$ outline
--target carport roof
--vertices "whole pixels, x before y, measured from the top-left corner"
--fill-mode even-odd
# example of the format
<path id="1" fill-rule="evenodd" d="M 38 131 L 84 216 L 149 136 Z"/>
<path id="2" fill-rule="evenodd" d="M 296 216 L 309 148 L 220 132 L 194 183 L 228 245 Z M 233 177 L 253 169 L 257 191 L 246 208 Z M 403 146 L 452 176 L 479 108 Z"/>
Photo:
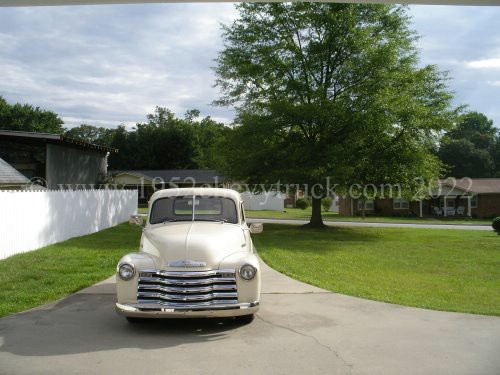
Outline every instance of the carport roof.
<path id="1" fill-rule="evenodd" d="M 49 143 L 62 145 L 72 147 L 94 150 L 104 152 L 118 152 L 118 149 L 93 144 L 83 141 L 67 137 L 63 135 L 50 133 L 29 132 L 5 130 L 0 130 L 0 139 L 2 139 L 25 142 L 42 144 Z"/>

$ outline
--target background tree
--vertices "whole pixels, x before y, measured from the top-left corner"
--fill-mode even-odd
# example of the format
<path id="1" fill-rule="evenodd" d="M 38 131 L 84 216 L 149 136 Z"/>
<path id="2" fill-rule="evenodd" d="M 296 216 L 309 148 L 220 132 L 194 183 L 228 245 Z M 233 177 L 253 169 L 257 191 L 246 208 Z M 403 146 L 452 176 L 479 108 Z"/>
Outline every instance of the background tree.
<path id="1" fill-rule="evenodd" d="M 439 151 L 439 155 L 442 161 L 450 167 L 448 175 L 453 177 L 460 178 L 466 177 L 475 178 L 493 177 L 495 174 L 495 163 L 488 149 L 477 148 L 474 143 L 467 139 L 463 138 L 461 139 L 448 139 L 444 141 Z"/>
<path id="2" fill-rule="evenodd" d="M 147 123 L 138 123 L 136 126 L 136 140 L 138 147 L 136 151 L 137 162 L 142 165 L 146 165 L 151 169 L 188 169 L 196 166 L 192 159 L 194 152 L 194 148 L 191 140 L 193 136 L 191 127 L 182 119 L 177 119 L 170 110 L 162 107 L 156 107 L 155 113 L 147 115 Z M 141 169 L 138 165 L 133 169 Z"/>
<path id="3" fill-rule="evenodd" d="M 440 171 L 441 164 L 431 151 L 437 141 L 437 134 L 451 125 L 454 114 L 449 108 L 451 96 L 445 85 L 445 77 L 433 66 L 419 67 L 414 33 L 409 29 L 410 22 L 404 7 L 389 5 L 312 3 L 283 3 L 261 4 L 238 4 L 239 18 L 232 25 L 223 27 L 224 48 L 219 54 L 216 71 L 222 96 L 216 104 L 236 106 L 238 116 L 225 147 L 226 161 L 222 168 L 232 177 L 258 183 L 295 183 L 307 185 L 324 184 L 327 176 L 346 190 L 351 183 L 401 183 L 408 191 L 416 188 L 415 177 L 432 177 Z M 321 198 L 328 193 L 323 189 L 312 196 L 312 212 L 310 226 L 322 226 Z"/>
<path id="4" fill-rule="evenodd" d="M 468 112 L 461 116 L 456 127 L 447 132 L 442 139 L 438 154 L 439 158 L 449 167 L 449 175 L 457 178 L 468 177 L 475 178 L 500 176 L 500 161 L 498 155 L 498 149 L 500 149 L 500 139 L 498 135 L 498 130 L 493 125 L 493 121 L 489 120 L 484 114 L 476 112 Z"/>
<path id="5" fill-rule="evenodd" d="M 27 104 L 23 104 L 17 103 L 12 105 L 8 103 L 4 98 L 0 96 L 0 130 L 9 130 L 33 132 L 41 132 L 59 134 L 63 133 L 63 122 L 56 113 L 49 111 Z"/>
<path id="6" fill-rule="evenodd" d="M 148 115 L 146 122 L 136 124 L 135 128 L 128 130 L 123 124 L 114 129 L 85 124 L 68 129 L 62 128 L 63 122 L 54 112 L 48 111 L 26 104 L 18 104 L 10 105 L 0 95 L 0 130 L 12 130 L 63 134 L 68 137 L 99 145 L 111 147 L 119 149 L 119 153 L 112 153 L 108 161 L 110 169 L 178 169 L 199 168 L 204 169 L 215 168 L 219 161 L 220 156 L 218 150 L 219 145 L 225 138 L 230 129 L 208 117 L 200 118 L 200 111 L 195 109 L 187 111 L 184 118 L 178 118 L 168 109 L 161 107 L 156 107 L 154 113 Z"/>
<path id="7" fill-rule="evenodd" d="M 493 121 L 487 118 L 484 114 L 473 111 L 472 112 L 468 112 L 460 116 L 457 126 L 450 130 L 447 134 L 447 138 L 458 140 L 459 139 L 467 139 L 473 143 L 476 148 L 483 149 L 487 149 L 493 146 L 496 140 L 498 129 L 493 126 Z"/>
<path id="8" fill-rule="evenodd" d="M 118 153 L 111 153 L 108 160 L 110 170 L 118 170 L 122 169 L 126 170 L 134 168 L 137 162 L 137 144 L 135 131 L 129 132 L 124 125 L 119 125 L 113 132 L 113 139 L 110 146 L 119 150 Z M 148 167 L 143 169 L 149 169 Z"/>
<path id="9" fill-rule="evenodd" d="M 128 130 L 123 126 L 109 131 L 100 132 L 98 128 L 85 131 L 88 141 L 93 140 L 98 144 L 104 144 L 119 149 L 119 153 L 111 155 L 109 160 L 110 168 L 115 169 L 207 169 L 216 168 L 218 156 L 216 143 L 222 141 L 229 129 L 222 124 L 216 122 L 208 116 L 199 120 L 199 110 L 191 110 L 187 112 L 184 118 L 178 118 L 168 109 L 161 107 L 157 107 L 154 113 L 147 116 L 147 122 L 137 124 L 134 129 Z M 97 138 L 92 137 L 97 133 Z M 109 137 L 113 140 L 108 142 Z"/>
<path id="10" fill-rule="evenodd" d="M 77 139 L 90 143 L 105 146 L 111 146 L 114 137 L 115 129 L 113 129 L 102 127 L 97 127 L 92 125 L 86 124 L 80 124 L 82 125 L 65 130 L 64 135 L 70 138 Z"/>
<path id="11" fill-rule="evenodd" d="M 496 171 L 495 172 L 495 176 L 493 177 L 499 177 L 500 179 L 500 134 L 499 134 L 496 139 L 495 145 L 494 146 L 492 150 L 492 155 L 494 162 Z"/>
<path id="12" fill-rule="evenodd" d="M 221 147 L 223 147 L 224 141 L 231 130 L 222 123 L 218 123 L 208 116 L 198 121 L 192 121 L 190 122 L 193 132 L 193 144 L 195 151 L 193 158 L 194 163 L 201 169 L 213 169 L 222 162 L 220 162 L 221 154 Z"/>
<path id="13" fill-rule="evenodd" d="M 215 168 L 219 161 L 218 144 L 223 141 L 230 129 L 208 117 L 199 119 L 200 112 L 195 109 L 187 111 L 184 118 L 178 118 L 168 109 L 161 107 L 156 107 L 154 113 L 148 115 L 146 122 L 136 124 L 135 128 L 128 130 L 123 124 L 114 129 L 112 129 L 85 124 L 66 130 L 64 135 L 91 143 L 119 149 L 119 153 L 112 153 L 108 161 L 110 169 L 186 169 L 193 168 L 206 169 Z"/>

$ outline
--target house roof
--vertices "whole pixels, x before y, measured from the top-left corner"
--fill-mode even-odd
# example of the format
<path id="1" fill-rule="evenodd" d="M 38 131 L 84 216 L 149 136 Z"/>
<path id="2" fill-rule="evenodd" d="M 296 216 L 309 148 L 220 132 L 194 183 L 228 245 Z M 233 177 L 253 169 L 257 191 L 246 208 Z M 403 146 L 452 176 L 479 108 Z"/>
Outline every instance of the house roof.
<path id="1" fill-rule="evenodd" d="M 179 170 L 181 169 L 170 169 L 168 170 L 124 170 L 110 171 L 111 175 L 116 176 L 123 174 L 127 174 L 139 177 L 143 177 L 148 180 L 157 179 L 161 179 L 165 182 L 182 183 L 182 182 L 202 184 L 209 183 L 213 183 L 216 181 L 219 183 L 227 181 L 227 178 L 220 174 L 215 170 L 187 169 Z"/>
<path id="2" fill-rule="evenodd" d="M 23 175 L 9 164 L 0 158 L 0 185 L 21 185 L 29 183 L 29 179 Z"/>
<path id="3" fill-rule="evenodd" d="M 453 180 L 449 179 L 439 181 L 444 185 L 451 186 L 455 186 L 462 190 L 471 192 L 477 194 L 500 194 L 500 178 L 477 178 L 473 179 L 465 178 L 460 179 L 456 179 L 454 184 Z"/>
<path id="4" fill-rule="evenodd" d="M 31 132 L 17 131 L 5 130 L 0 130 L 0 139 L 13 140 L 32 143 L 49 143 L 62 145 L 79 148 L 88 149 L 104 152 L 113 152 L 117 153 L 118 149 L 97 145 L 71 138 L 58 134 Z"/>

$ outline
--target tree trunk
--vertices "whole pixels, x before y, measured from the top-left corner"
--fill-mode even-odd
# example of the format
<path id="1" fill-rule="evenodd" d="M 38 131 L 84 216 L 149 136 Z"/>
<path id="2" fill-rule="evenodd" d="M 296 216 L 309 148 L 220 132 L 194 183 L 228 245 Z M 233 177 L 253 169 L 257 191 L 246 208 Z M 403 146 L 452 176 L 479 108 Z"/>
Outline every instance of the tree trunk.
<path id="1" fill-rule="evenodd" d="M 321 202 L 321 198 L 314 198 L 313 196 L 312 201 L 312 214 L 310 220 L 310 222 L 305 226 L 315 228 L 322 228 L 327 226 L 323 223 L 322 216 L 321 207 L 322 209 Z"/>

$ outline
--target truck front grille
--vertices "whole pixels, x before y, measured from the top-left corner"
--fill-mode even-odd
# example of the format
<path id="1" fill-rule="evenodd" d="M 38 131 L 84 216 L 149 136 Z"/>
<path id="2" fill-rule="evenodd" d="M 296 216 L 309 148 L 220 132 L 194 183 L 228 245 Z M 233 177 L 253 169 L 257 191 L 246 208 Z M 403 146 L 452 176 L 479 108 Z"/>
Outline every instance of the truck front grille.
<path id="1" fill-rule="evenodd" d="M 183 308 L 206 306 L 234 304 L 238 304 L 238 299 L 235 270 L 184 271 L 140 270 L 139 274 L 137 300 L 139 304 L 160 304 L 168 307 Z"/>

